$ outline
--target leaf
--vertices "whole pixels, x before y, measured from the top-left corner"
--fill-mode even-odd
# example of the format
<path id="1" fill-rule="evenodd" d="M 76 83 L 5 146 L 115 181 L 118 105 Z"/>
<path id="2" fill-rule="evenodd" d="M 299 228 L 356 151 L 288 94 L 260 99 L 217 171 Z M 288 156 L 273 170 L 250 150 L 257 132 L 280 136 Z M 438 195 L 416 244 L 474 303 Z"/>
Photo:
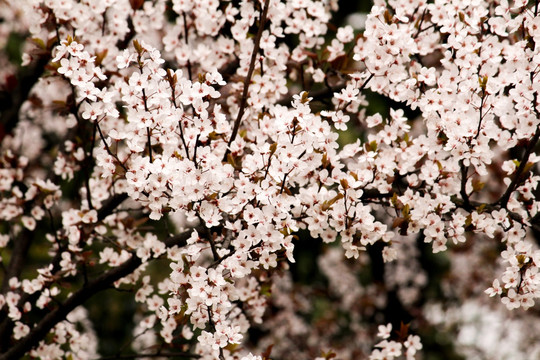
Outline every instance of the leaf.
<path id="1" fill-rule="evenodd" d="M 321 209 L 324 211 L 328 210 L 335 202 L 343 198 L 345 196 L 341 193 L 338 193 L 335 197 L 330 200 L 323 202 L 322 206 L 321 204 Z"/>
<path id="2" fill-rule="evenodd" d="M 52 49 L 55 44 L 57 43 L 57 39 L 55 37 L 51 37 L 53 38 L 48 39 L 47 44 L 47 49 Z"/>
<path id="3" fill-rule="evenodd" d="M 45 42 L 42 39 L 35 37 L 31 39 L 32 42 L 40 48 L 45 50 L 46 48 Z"/>
<path id="4" fill-rule="evenodd" d="M 523 174 L 525 174 L 529 172 L 529 170 L 536 164 L 533 162 L 528 162 L 523 169 Z"/>
<path id="5" fill-rule="evenodd" d="M 467 227 L 471 226 L 472 222 L 472 216 L 469 214 L 468 214 L 465 221 L 465 228 L 469 228 Z"/>
<path id="6" fill-rule="evenodd" d="M 139 55 L 142 54 L 144 50 L 138 41 L 138 40 L 134 39 L 136 40 L 133 40 L 133 44 L 136 51 Z"/>
<path id="7" fill-rule="evenodd" d="M 404 236 L 408 235 L 408 227 L 409 221 L 404 221 L 400 226 L 400 235 Z"/>
<path id="8" fill-rule="evenodd" d="M 406 219 L 402 217 L 398 217 L 393 220 L 392 227 L 395 228 L 400 227 L 406 220 Z"/>
<path id="9" fill-rule="evenodd" d="M 260 287 L 260 289 L 259 294 L 264 296 L 266 297 L 270 297 L 272 294 L 272 290 L 271 292 L 272 286 L 270 283 L 263 283 Z"/>
<path id="10" fill-rule="evenodd" d="M 394 208 L 398 210 L 402 210 L 404 207 L 403 203 L 398 199 L 398 195 L 395 191 L 390 199 L 391 203 L 394 207 Z"/>
<path id="11" fill-rule="evenodd" d="M 337 354 L 333 351 L 331 350 L 327 352 L 322 352 L 321 357 L 325 359 L 325 360 L 329 360 L 333 359 L 337 357 Z"/>
<path id="12" fill-rule="evenodd" d="M 131 7 L 133 10 L 137 10 L 141 8 L 142 8 L 143 5 L 145 0 L 129 0 Z"/>
<path id="13" fill-rule="evenodd" d="M 488 80 L 488 76 L 486 75 L 482 77 L 479 77 L 478 79 L 480 88 L 483 90 L 485 90 L 487 85 Z"/>
<path id="14" fill-rule="evenodd" d="M 270 157 L 276 152 L 277 148 L 277 143 L 275 142 L 271 144 L 269 150 L 270 148 Z"/>
<path id="15" fill-rule="evenodd" d="M 478 192 L 482 190 L 484 188 L 485 184 L 485 182 L 481 182 L 480 180 L 476 180 L 476 179 L 472 181 L 472 185 L 473 189 L 474 192 Z"/>
<path id="16" fill-rule="evenodd" d="M 108 49 L 106 49 L 102 51 L 97 53 L 96 55 L 95 64 L 97 66 L 101 65 L 102 62 L 107 55 L 108 51 Z"/>
<path id="17" fill-rule="evenodd" d="M 384 14 L 384 18 L 386 23 L 389 24 L 393 23 L 392 22 L 392 19 L 393 17 L 389 10 L 387 9 Z"/>
<path id="18" fill-rule="evenodd" d="M 407 203 L 406 206 L 405 204 L 402 210 L 402 213 L 405 218 L 409 218 L 410 216 L 410 207 Z"/>
<path id="19" fill-rule="evenodd" d="M 397 335 L 399 340 L 401 341 L 405 341 L 406 340 L 408 335 L 409 326 L 407 323 L 407 325 L 402 322 L 401 322 L 399 330 L 396 330 L 396 335 Z"/>
<path id="20" fill-rule="evenodd" d="M 403 137 L 403 140 L 408 144 L 410 144 L 410 140 L 409 135 L 408 133 L 405 133 Z"/>
<path id="21" fill-rule="evenodd" d="M 325 168 L 327 167 L 329 163 L 327 155 L 327 153 L 325 152 L 322 157 L 322 158 L 321 162 L 323 167 Z"/>
<path id="22" fill-rule="evenodd" d="M 236 168 L 237 166 L 235 162 L 235 160 L 232 154 L 228 153 L 230 154 L 227 154 L 227 161 L 231 166 L 232 164 L 233 168 Z"/>
<path id="23" fill-rule="evenodd" d="M 301 94 L 301 103 L 304 104 L 309 102 L 308 92 L 307 91 L 303 91 Z"/>
<path id="24" fill-rule="evenodd" d="M 348 63 L 348 57 L 345 55 L 340 55 L 330 62 L 333 68 L 341 70 L 345 69 Z"/>
<path id="25" fill-rule="evenodd" d="M 368 152 L 371 151 L 375 152 L 377 149 L 377 143 L 375 140 L 365 145 Z"/>
<path id="26" fill-rule="evenodd" d="M 263 359 L 264 360 L 270 360 L 270 357 L 272 349 L 274 345 L 272 344 L 271 343 L 261 355 Z"/>

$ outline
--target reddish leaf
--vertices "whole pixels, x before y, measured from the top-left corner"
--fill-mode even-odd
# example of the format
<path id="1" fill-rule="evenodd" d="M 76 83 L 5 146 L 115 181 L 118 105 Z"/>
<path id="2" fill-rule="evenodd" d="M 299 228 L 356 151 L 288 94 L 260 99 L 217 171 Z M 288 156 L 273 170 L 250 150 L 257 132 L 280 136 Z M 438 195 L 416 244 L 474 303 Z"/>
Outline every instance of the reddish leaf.
<path id="1" fill-rule="evenodd" d="M 137 10 L 141 8 L 142 7 L 145 0 L 129 0 L 131 6 L 133 10 Z"/>

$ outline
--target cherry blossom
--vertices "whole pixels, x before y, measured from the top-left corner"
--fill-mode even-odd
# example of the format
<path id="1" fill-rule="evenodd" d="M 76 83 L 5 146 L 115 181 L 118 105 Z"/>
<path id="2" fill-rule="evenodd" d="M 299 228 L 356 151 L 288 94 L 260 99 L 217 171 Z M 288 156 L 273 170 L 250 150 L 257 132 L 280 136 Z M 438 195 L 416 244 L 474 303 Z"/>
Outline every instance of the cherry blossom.
<path id="1" fill-rule="evenodd" d="M 540 291 L 538 171 L 540 130 L 538 91 L 540 20 L 537 3 L 521 1 L 374 1 L 362 31 L 333 21 L 340 4 L 337 0 L 171 1 L 108 0 L 99 2 L 66 0 L 19 2 L 9 0 L 0 10 L 0 39 L 18 39 L 24 54 L 21 68 L 5 50 L 0 53 L 0 120 L 0 260 L 3 273 L 0 292 L 0 358 L 99 358 L 99 323 L 92 323 L 89 303 L 106 293 L 129 294 L 133 300 L 131 339 L 115 356 L 196 357 L 203 359 L 334 358 L 411 359 L 433 350 L 423 346 L 437 328 L 448 335 L 457 330 L 456 352 L 467 355 L 472 347 L 491 354 L 483 344 L 467 344 L 467 311 L 479 310 L 499 320 L 516 316 L 515 328 L 530 326 Z M 523 358 L 534 358 L 536 349 L 516 349 Z M 462 314 L 453 308 L 459 303 L 474 304 Z M 539 343 L 531 332 L 526 343 Z"/>

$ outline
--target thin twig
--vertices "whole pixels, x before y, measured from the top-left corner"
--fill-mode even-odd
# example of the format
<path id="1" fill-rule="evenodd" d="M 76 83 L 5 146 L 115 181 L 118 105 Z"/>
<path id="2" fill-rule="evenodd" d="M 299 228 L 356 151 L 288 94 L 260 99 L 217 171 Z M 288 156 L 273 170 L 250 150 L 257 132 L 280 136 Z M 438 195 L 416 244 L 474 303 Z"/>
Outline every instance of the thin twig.
<path id="1" fill-rule="evenodd" d="M 512 181 L 505 192 L 497 202 L 502 208 L 506 208 L 508 202 L 512 193 L 519 185 L 522 180 L 522 176 L 526 166 L 529 158 L 540 138 L 540 126 L 538 126 L 535 134 L 529 142 L 525 152 L 522 159 L 521 158 L 520 164 L 515 173 Z"/>
<path id="2" fill-rule="evenodd" d="M 147 132 L 147 137 L 148 147 L 150 163 L 153 163 L 153 156 L 152 152 L 151 137 L 150 128 L 148 127 L 146 128 Z"/>
<path id="3" fill-rule="evenodd" d="M 416 39 L 421 32 L 422 31 L 421 29 L 425 16 L 427 12 L 427 8 L 425 8 L 422 14 L 422 16 L 418 25 L 418 27 L 417 31 L 413 37 L 414 38 Z"/>
<path id="4" fill-rule="evenodd" d="M 184 12 L 182 12 L 184 27 L 184 37 L 186 45 L 189 45 L 188 40 L 188 31 L 186 13 Z M 188 72 L 189 80 L 192 81 L 192 68 L 191 63 L 189 58 L 188 57 L 187 64 L 187 68 Z"/>
<path id="5" fill-rule="evenodd" d="M 195 359 L 200 358 L 200 355 L 183 352 L 160 352 L 153 354 L 141 354 L 119 355 L 110 356 L 102 357 L 95 360 L 103 360 L 124 359 L 128 359 L 149 358 L 157 358 L 161 357 L 172 358 L 174 357 L 190 359 Z"/>
<path id="6" fill-rule="evenodd" d="M 107 152 L 111 156 L 116 160 L 117 160 L 118 164 L 127 172 L 128 170 L 125 165 L 121 162 L 117 155 L 114 154 L 111 150 L 102 132 L 97 120 L 96 119 L 97 129 L 100 135 L 100 137 L 103 142 Z"/>
<path id="7" fill-rule="evenodd" d="M 231 145 L 234 141 L 237 135 L 241 121 L 245 111 L 247 102 L 248 95 L 248 91 L 252 76 L 254 71 L 255 65 L 259 50 L 260 46 L 260 42 L 266 21 L 269 5 L 270 0 L 265 0 L 264 8 L 261 15 L 259 25 L 258 31 L 254 41 L 254 46 L 250 62 L 248 73 L 244 81 L 243 93 L 241 98 L 239 111 L 236 119 L 234 125 L 231 137 L 228 143 L 228 147 L 223 157 L 223 161 L 227 161 L 227 155 L 229 154 Z"/>
<path id="8" fill-rule="evenodd" d="M 85 163 L 84 168 L 85 174 L 85 178 L 86 196 L 89 208 L 90 209 L 94 209 L 89 182 L 90 178 L 91 169 L 93 168 L 93 154 L 97 132 L 97 122 L 94 123 L 92 138 L 91 141 L 90 152 L 89 156 L 85 151 Z"/>

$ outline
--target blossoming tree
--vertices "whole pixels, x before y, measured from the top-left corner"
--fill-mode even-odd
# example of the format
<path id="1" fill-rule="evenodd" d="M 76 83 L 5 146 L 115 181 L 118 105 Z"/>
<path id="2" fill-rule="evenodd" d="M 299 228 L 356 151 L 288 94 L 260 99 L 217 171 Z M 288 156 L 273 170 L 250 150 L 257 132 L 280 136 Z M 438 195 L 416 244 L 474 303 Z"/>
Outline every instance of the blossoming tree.
<path id="1" fill-rule="evenodd" d="M 362 31 L 331 25 L 332 13 L 338 9 L 337 0 L 146 0 L 9 0 L 0 2 L 0 41 L 3 48 L 24 38 L 21 68 L 9 61 L 9 51 L 1 53 L 0 238 L 1 261 L 0 330 L 0 359 L 37 358 L 99 359 L 98 338 L 86 305 L 102 293 L 129 292 L 134 300 L 132 339 L 115 354 L 128 357 L 224 359 L 375 359 L 414 358 L 424 350 L 418 335 L 443 322 L 444 308 L 472 300 L 488 313 L 515 314 L 516 327 L 536 317 L 534 306 L 540 294 L 540 251 L 537 243 L 540 220 L 537 194 L 540 127 L 539 93 L 540 19 L 538 1 L 472 1 L 376 0 Z M 298 280 L 299 261 L 307 256 L 309 276 L 324 278 L 319 287 Z M 520 354 L 539 354 L 524 338 Z M 375 113 L 370 101 L 383 98 L 388 102 Z"/>

